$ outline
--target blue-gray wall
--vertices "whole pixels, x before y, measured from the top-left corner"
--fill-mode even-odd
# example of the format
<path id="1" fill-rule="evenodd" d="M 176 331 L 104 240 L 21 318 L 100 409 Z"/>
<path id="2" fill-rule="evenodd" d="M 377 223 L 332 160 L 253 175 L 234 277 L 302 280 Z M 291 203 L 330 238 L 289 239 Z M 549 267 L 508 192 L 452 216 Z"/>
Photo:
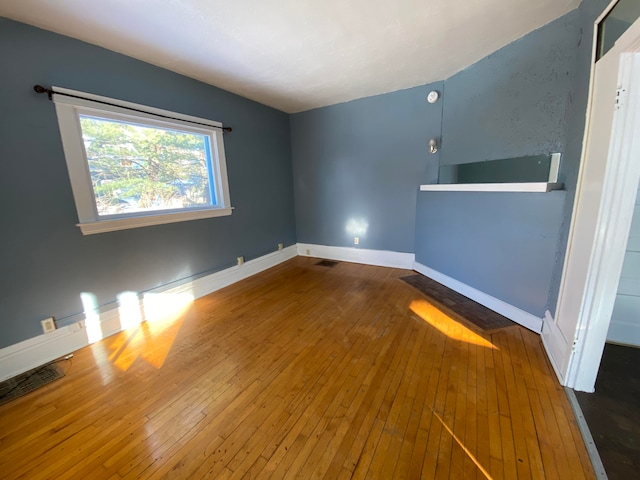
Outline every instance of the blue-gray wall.
<path id="1" fill-rule="evenodd" d="M 558 191 L 547 193 L 489 193 L 467 192 L 421 192 L 418 202 L 418 220 L 416 226 L 416 261 L 433 269 L 534 315 L 542 318 L 547 300 L 549 282 L 552 275 L 565 196 L 565 192 Z"/>
<path id="2" fill-rule="evenodd" d="M 427 152 L 428 138 L 440 136 L 442 101 L 432 104 L 426 103 L 426 97 L 430 90 L 442 91 L 442 82 L 367 98 L 291 115 L 292 150 L 294 170 L 297 237 L 299 242 L 335 246 L 354 246 L 353 240 L 354 234 L 347 231 L 347 225 L 351 219 L 368 224 L 367 235 L 360 235 L 360 248 L 406 252 L 414 252 L 416 200 L 419 184 L 433 181 L 437 178 L 438 154 L 432 155 Z"/>
<path id="3" fill-rule="evenodd" d="M 292 172 L 288 115 L 200 82 L 98 47 L 0 17 L 0 195 L 2 207 L 0 211 L 0 256 L 2 272 L 0 276 L 0 348 L 42 333 L 39 321 L 52 314 L 67 324 L 82 310 L 80 292 L 90 292 L 96 295 L 99 305 L 114 302 L 118 293 L 125 291 L 140 292 L 187 277 L 201 275 L 231 266 L 240 254 L 250 259 L 277 249 L 278 241 L 290 246 L 296 242 Z M 77 217 L 63 153 L 53 104 L 31 89 L 37 83 L 75 89 L 220 121 L 233 127 L 233 133 L 224 136 L 232 206 L 236 207 L 232 216 L 201 220 L 86 236 L 76 227 Z"/>
<path id="4" fill-rule="evenodd" d="M 579 33 L 578 12 L 574 11 L 512 43 L 446 80 L 444 100 L 441 164 L 448 165 L 565 151 L 566 134 Z"/>
<path id="5" fill-rule="evenodd" d="M 565 151 L 575 72 L 576 52 L 580 38 L 579 13 L 575 10 L 499 50 L 445 81 L 443 117 L 441 163 L 448 165 Z M 554 271 L 565 199 L 565 192 L 549 194 L 452 192 L 448 193 L 420 193 L 416 220 L 416 261 L 539 317 L 543 316 L 548 300 L 550 282 Z"/>

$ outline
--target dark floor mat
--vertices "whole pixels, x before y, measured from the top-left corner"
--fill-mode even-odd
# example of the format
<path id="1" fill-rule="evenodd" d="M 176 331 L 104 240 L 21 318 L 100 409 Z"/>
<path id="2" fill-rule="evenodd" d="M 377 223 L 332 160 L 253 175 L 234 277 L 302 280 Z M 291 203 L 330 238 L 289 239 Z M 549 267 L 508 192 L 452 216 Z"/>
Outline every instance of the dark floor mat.
<path id="1" fill-rule="evenodd" d="M 640 467 L 640 374 L 638 368 L 640 361 L 640 349 L 606 343 L 598 375 L 594 393 L 574 392 L 595 443 L 609 480 L 638 478 Z"/>
<path id="2" fill-rule="evenodd" d="M 56 364 L 49 364 L 31 370 L 0 383 L 0 405 L 4 404 L 33 391 L 57 379 L 62 378 L 65 374 L 63 370 Z"/>
<path id="3" fill-rule="evenodd" d="M 421 274 L 412 275 L 400 278 L 430 298 L 446 313 L 452 313 L 457 316 L 476 327 L 480 330 L 486 332 L 517 325 L 507 318 L 462 295 L 439 283 Z"/>

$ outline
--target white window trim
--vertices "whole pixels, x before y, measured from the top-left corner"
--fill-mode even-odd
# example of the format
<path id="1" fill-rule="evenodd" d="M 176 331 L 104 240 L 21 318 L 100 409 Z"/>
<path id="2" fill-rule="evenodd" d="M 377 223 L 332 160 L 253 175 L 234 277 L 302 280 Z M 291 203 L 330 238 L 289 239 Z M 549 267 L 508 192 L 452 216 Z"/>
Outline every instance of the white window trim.
<path id="1" fill-rule="evenodd" d="M 62 142 L 79 221 L 77 225 L 85 235 L 192 220 L 231 215 L 233 209 L 230 204 L 230 199 L 222 129 L 206 127 L 222 127 L 222 123 L 165 110 L 87 93 L 58 87 L 51 87 L 56 92 L 84 97 L 90 100 L 53 94 L 53 99 L 55 104 Z M 120 216 L 98 217 L 89 168 L 86 159 L 79 117 L 81 113 L 108 117 L 109 113 L 127 117 L 134 121 L 143 119 L 145 124 L 168 128 L 183 126 L 191 130 L 210 136 L 212 155 L 218 162 L 213 168 L 217 205 L 212 207 L 204 207 L 173 211 L 167 210 L 136 213 Z M 113 104 L 118 106 L 105 105 L 91 100 Z M 157 115 L 171 117 L 171 119 L 163 119 Z M 141 110 L 145 112 L 135 112 L 127 109 Z M 204 125 L 197 125 L 188 122 L 196 122 Z"/>

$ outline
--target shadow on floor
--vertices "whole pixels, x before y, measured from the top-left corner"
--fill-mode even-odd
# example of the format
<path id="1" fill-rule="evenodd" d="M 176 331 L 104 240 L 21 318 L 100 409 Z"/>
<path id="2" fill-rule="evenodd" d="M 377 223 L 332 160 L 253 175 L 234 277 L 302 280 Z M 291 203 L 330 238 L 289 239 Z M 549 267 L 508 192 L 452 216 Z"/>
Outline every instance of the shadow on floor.
<path id="1" fill-rule="evenodd" d="M 609 480 L 640 478 L 640 348 L 636 348 L 610 344 L 606 344 L 598 376 L 594 393 L 575 392 L 577 399 L 585 418 L 608 476 Z"/>

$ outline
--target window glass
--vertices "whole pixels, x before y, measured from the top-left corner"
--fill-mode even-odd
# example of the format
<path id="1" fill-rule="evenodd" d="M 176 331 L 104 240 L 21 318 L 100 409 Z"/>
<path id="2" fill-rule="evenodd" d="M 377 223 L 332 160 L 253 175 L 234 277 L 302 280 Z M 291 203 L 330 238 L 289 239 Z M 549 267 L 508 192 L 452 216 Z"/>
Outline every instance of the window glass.
<path id="1" fill-rule="evenodd" d="M 85 151 L 90 173 L 97 211 L 99 216 L 159 210 L 168 210 L 211 206 L 215 206 L 215 192 L 211 192 L 213 185 L 209 178 L 211 160 L 210 138 L 206 135 L 163 128 L 145 126 L 93 116 L 79 115 Z"/>
<path id="2" fill-rule="evenodd" d="M 602 57 L 614 46 L 616 42 L 624 33 L 640 16 L 640 1 L 636 0 L 620 0 L 601 22 L 598 25 L 596 61 Z"/>

